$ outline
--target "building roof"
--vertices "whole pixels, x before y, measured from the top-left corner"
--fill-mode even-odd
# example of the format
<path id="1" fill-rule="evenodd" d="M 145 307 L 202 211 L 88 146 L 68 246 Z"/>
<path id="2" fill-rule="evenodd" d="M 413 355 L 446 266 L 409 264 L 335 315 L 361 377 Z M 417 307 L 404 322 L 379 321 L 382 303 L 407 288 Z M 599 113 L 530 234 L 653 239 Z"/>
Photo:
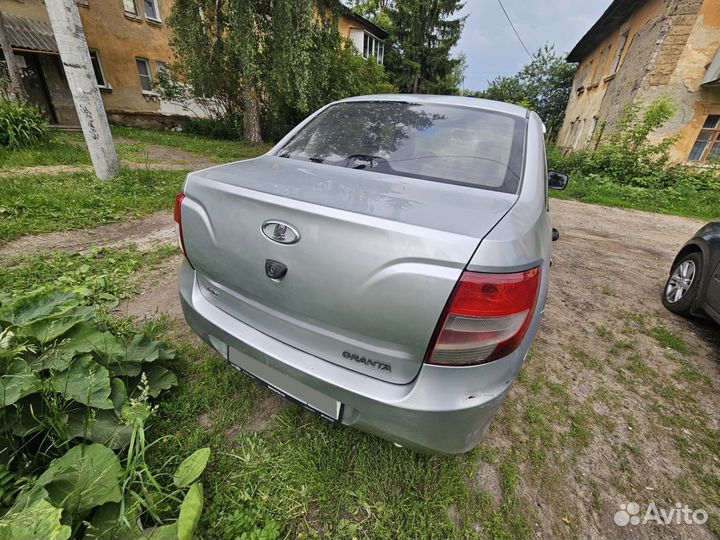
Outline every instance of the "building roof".
<path id="1" fill-rule="evenodd" d="M 604 13 L 580 40 L 566 58 L 567 62 L 580 62 L 588 55 L 593 52 L 602 41 L 617 28 L 621 26 L 629 17 L 633 12 L 644 4 L 647 0 L 614 0 Z"/>
<path id="2" fill-rule="evenodd" d="M 5 24 L 11 46 L 15 49 L 22 49 L 50 53 L 59 53 L 52 28 L 48 22 L 30 19 L 16 16 L 4 15 Z"/>
<path id="3" fill-rule="evenodd" d="M 343 14 L 349 17 L 362 26 L 377 38 L 384 40 L 389 36 L 389 32 L 380 27 L 361 15 L 355 12 L 351 9 L 343 5 Z"/>

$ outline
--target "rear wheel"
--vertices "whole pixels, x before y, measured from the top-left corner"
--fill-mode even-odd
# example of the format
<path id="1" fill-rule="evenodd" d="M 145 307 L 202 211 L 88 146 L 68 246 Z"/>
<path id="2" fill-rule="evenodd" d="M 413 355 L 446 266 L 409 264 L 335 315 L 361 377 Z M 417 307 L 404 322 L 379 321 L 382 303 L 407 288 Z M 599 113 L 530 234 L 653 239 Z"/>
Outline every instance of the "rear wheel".
<path id="1" fill-rule="evenodd" d="M 688 315 L 696 298 L 698 290 L 702 268 L 702 254 L 698 252 L 694 252 L 686 255 L 680 260 L 672 270 L 663 292 L 662 299 L 663 305 L 669 310 L 680 315 Z"/>

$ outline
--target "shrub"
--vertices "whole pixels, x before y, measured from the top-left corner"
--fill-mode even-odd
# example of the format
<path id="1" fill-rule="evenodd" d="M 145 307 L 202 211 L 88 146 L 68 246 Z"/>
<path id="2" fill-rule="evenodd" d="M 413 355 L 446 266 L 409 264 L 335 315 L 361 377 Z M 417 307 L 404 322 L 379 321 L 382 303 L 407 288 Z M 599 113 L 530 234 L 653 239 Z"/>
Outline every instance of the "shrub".
<path id="1" fill-rule="evenodd" d="M 188 118 L 182 122 L 181 128 L 184 133 L 222 140 L 237 140 L 241 139 L 242 129 L 242 121 L 238 124 L 231 119 L 227 118 L 214 119 L 212 118 Z"/>
<path id="2" fill-rule="evenodd" d="M 102 327 L 89 301 L 89 292 L 81 288 L 41 289 L 14 299 L 0 293 L 0 441 L 0 488 L 0 538 L 179 538 L 190 538 L 202 512 L 202 485 L 198 480 L 209 458 L 209 448 L 199 450 L 182 462 L 174 474 L 151 472 L 146 461 L 145 424 L 157 408 L 149 400 L 177 384 L 176 376 L 162 364 L 174 358 L 176 352 L 142 334 L 123 335 Z M 179 518 L 174 519 L 179 505 Z"/>
<path id="3" fill-rule="evenodd" d="M 695 168 L 671 164 L 669 160 L 669 152 L 678 137 L 668 137 L 656 143 L 650 142 L 650 135 L 665 124 L 675 114 L 676 108 L 671 99 L 663 98 L 652 103 L 641 113 L 641 105 L 634 104 L 626 108 L 615 130 L 608 134 L 602 125 L 596 131 L 598 135 L 590 146 L 595 149 L 586 149 L 563 155 L 559 147 L 548 150 L 549 167 L 553 170 L 601 178 L 617 185 L 656 189 L 682 189 L 705 190 L 718 189 L 717 167 Z"/>
<path id="4" fill-rule="evenodd" d="M 12 149 L 17 149 L 35 145 L 48 140 L 48 131 L 45 119 L 36 107 L 25 104 L 19 104 L 8 102 L 0 102 L 0 146 Z"/>

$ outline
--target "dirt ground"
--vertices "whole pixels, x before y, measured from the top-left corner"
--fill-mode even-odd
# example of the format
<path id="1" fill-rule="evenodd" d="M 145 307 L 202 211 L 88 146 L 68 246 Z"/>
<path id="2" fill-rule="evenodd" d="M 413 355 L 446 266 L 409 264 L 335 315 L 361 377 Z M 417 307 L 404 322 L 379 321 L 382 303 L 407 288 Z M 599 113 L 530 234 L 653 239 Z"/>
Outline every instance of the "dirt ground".
<path id="1" fill-rule="evenodd" d="M 132 220 L 100 226 L 95 228 L 72 231 L 58 232 L 22 237 L 3 245 L 0 254 L 0 264 L 20 255 L 34 255 L 48 251 L 87 252 L 92 246 L 109 248 L 131 243 L 135 244 L 139 250 L 146 251 L 163 244 L 167 244 L 175 241 L 175 231 L 172 213 L 165 211 L 157 212 L 146 218 L 138 220 Z"/>
<path id="2" fill-rule="evenodd" d="M 115 142 L 118 147 L 138 145 L 139 149 L 131 153 L 127 158 L 121 159 L 121 165 L 133 169 L 171 170 L 180 171 L 195 171 L 217 165 L 218 163 L 189 152 L 180 149 L 154 145 L 142 145 L 133 140 L 122 137 L 116 137 Z M 49 175 L 85 173 L 92 172 L 94 168 L 90 165 L 42 165 L 19 168 L 13 168 L 0 171 L 0 178 L 20 176 Z M 86 148 L 85 143 L 77 143 L 81 147 Z"/>
<path id="3" fill-rule="evenodd" d="M 538 392 L 537 411 L 583 415 L 592 440 L 578 452 L 562 444 L 539 467 L 524 465 L 519 496 L 535 504 L 536 516 L 535 531 L 538 537 L 626 538 L 659 536 L 712 538 L 716 536 L 704 526 L 690 525 L 619 527 L 612 521 L 621 504 L 638 503 L 642 510 L 652 501 L 659 507 L 671 508 L 678 502 L 706 510 L 717 519 L 719 509 L 707 497 L 707 490 L 696 486 L 697 472 L 687 470 L 692 465 L 718 477 L 717 443 L 720 423 L 720 331 L 716 325 L 674 316 L 663 308 L 659 298 L 670 266 L 678 250 L 703 223 L 691 219 L 583 204 L 579 202 L 552 200 L 553 223 L 561 235 L 554 249 L 549 297 L 542 326 L 526 369 L 528 381 L 547 379 L 551 392 Z M 507 449 L 510 438 L 533 444 L 533 435 L 508 425 L 516 417 L 532 419 L 528 397 L 533 382 L 515 384 L 485 440 L 498 449 Z M 684 341 L 688 349 L 684 355 L 662 345 L 652 334 L 660 326 Z M 541 441 L 565 440 L 562 422 L 551 422 L 545 428 L 556 433 L 538 435 Z M 692 370 L 698 380 L 679 378 L 682 369 Z M 708 452 L 703 442 L 710 444 L 716 453 Z"/>
<path id="4" fill-rule="evenodd" d="M 621 504 L 638 503 L 643 510 L 651 502 L 668 509 L 678 502 L 706 510 L 718 520 L 717 494 L 707 487 L 720 477 L 717 444 L 720 421 L 720 329 L 709 322 L 683 319 L 666 312 L 660 302 L 660 293 L 677 250 L 703 224 L 697 220 L 586 204 L 552 199 L 553 223 L 562 236 L 555 244 L 549 297 L 541 330 L 523 376 L 513 387 L 483 442 L 502 456 L 517 448 L 522 455 L 517 496 L 530 508 L 536 537 L 630 538 L 665 537 L 715 538 L 708 525 L 618 526 L 612 521 Z M 150 246 L 175 241 L 171 214 L 158 213 L 145 220 L 109 225 L 90 231 L 44 235 L 16 241 L 4 247 L 2 258 L 47 248 L 83 250 L 92 245 L 114 245 L 131 237 Z M 119 314 L 153 317 L 158 312 L 181 318 L 176 287 L 178 256 L 170 259 L 150 276 L 144 276 L 140 294 L 118 306 Z M 485 491 L 497 508 L 503 501 L 500 463 L 481 463 L 470 488 Z M 681 338 L 684 346 L 668 346 L 667 335 Z M 699 481 L 700 470 L 709 473 L 709 484 Z M 258 425 L 265 426 L 268 419 L 258 419 Z"/>

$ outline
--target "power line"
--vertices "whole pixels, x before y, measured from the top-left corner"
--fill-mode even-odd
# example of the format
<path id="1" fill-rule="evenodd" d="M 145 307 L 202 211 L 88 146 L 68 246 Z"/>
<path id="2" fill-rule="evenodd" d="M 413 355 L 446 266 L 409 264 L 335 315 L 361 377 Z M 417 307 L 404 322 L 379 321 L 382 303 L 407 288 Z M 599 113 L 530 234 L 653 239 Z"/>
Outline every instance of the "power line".
<path id="1" fill-rule="evenodd" d="M 532 59 L 532 55 L 522 40 L 518 32 L 508 14 L 501 0 L 497 0 L 500 6 L 515 34 L 528 56 Z"/>

